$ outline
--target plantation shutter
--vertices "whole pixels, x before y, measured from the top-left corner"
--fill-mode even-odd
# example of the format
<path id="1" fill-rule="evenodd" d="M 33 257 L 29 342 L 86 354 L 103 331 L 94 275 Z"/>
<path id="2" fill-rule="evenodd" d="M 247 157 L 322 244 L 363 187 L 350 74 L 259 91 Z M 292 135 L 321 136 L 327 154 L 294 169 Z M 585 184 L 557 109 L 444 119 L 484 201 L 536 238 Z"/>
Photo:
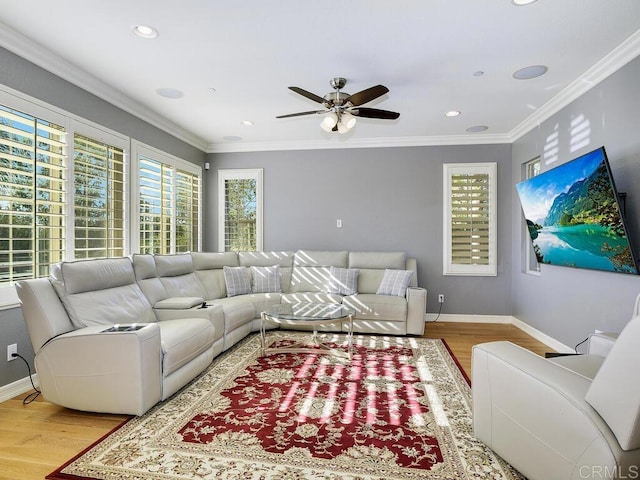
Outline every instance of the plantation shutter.
<path id="1" fill-rule="evenodd" d="M 140 207 L 140 253 L 165 254 L 170 253 L 171 237 L 171 217 L 174 194 L 173 189 L 173 172 L 171 168 L 163 163 L 141 155 L 139 159 L 140 197 L 139 203 Z"/>
<path id="2" fill-rule="evenodd" d="M 140 154 L 138 158 L 139 195 L 140 214 L 139 218 L 140 240 L 140 252 L 157 254 L 180 253 L 197 250 L 199 246 L 200 230 L 200 201 L 201 179 L 199 174 L 187 171 L 187 167 L 182 168 Z"/>
<path id="3" fill-rule="evenodd" d="M 200 180 L 199 176 L 182 170 L 176 170 L 176 208 L 175 212 L 176 224 L 176 252 L 186 252 L 197 250 L 198 246 L 199 230 L 199 208 Z"/>
<path id="4" fill-rule="evenodd" d="M 446 196 L 445 203 L 447 210 L 445 216 L 445 274 L 484 275 L 495 275 L 496 242 L 495 237 L 495 164 L 449 164 L 445 166 Z"/>
<path id="5" fill-rule="evenodd" d="M 65 172 L 66 164 L 65 143 L 66 133 L 64 127 L 0 105 L 0 285 L 9 285 L 18 280 L 49 275 L 49 265 L 65 260 Z"/>
<path id="6" fill-rule="evenodd" d="M 75 244 L 74 255 L 76 259 L 87 258 L 101 258 L 125 255 L 125 231 L 124 227 L 125 217 L 124 153 L 122 149 L 76 134 L 74 138 L 74 200 Z"/>
<path id="7" fill-rule="evenodd" d="M 451 176 L 451 214 L 452 218 L 451 225 L 451 250 L 452 264 L 476 264 L 487 265 L 489 261 L 489 174 L 457 174 Z"/>

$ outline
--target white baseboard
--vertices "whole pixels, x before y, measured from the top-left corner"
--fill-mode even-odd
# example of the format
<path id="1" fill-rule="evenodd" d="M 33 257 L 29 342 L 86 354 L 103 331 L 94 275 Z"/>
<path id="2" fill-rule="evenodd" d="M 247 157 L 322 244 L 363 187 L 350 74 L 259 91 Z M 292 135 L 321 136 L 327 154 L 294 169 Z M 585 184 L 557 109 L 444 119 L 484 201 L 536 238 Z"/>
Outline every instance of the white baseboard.
<path id="1" fill-rule="evenodd" d="M 441 314 L 437 321 L 440 322 L 450 322 L 473 323 L 488 323 L 509 324 L 513 323 L 510 316 L 498 315 L 474 315 L 452 314 Z M 437 314 L 427 313 L 425 316 L 425 322 L 428 323 L 435 321 L 438 316 Z"/>
<path id="2" fill-rule="evenodd" d="M 8 400 L 29 391 L 33 389 L 29 376 L 21 379 L 7 385 L 0 387 L 0 403 Z M 37 374 L 33 374 L 33 380 L 35 385 L 38 386 L 38 381 Z"/>
<path id="3" fill-rule="evenodd" d="M 440 322 L 456 322 L 479 323 L 510 324 L 515 326 L 532 337 L 556 351 L 563 353 L 573 353 L 574 349 L 560 342 L 520 320 L 515 317 L 507 315 L 469 315 L 447 314 L 441 314 L 437 321 Z M 425 323 L 432 323 L 436 318 L 438 314 L 427 313 L 425 316 Z"/>
<path id="4" fill-rule="evenodd" d="M 562 353 L 575 353 L 574 349 L 560 342 L 520 320 L 512 316 L 512 324 L 531 336 L 550 347 L 556 351 Z"/>

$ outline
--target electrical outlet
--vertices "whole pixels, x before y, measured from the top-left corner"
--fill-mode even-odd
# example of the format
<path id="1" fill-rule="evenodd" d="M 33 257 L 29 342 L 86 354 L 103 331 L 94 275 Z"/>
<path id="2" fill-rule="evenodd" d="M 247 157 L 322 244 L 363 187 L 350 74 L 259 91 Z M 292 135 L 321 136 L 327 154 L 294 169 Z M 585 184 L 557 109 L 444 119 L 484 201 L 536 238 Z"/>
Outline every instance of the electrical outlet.
<path id="1" fill-rule="evenodd" d="M 444 294 L 439 294 L 438 297 L 438 303 L 443 303 L 445 302 L 445 298 Z"/>
<path id="2" fill-rule="evenodd" d="M 13 343 L 15 344 L 8 345 L 7 348 L 7 361 L 11 361 L 16 359 L 18 357 L 14 357 L 13 354 L 17 354 L 18 353 L 17 344 Z"/>

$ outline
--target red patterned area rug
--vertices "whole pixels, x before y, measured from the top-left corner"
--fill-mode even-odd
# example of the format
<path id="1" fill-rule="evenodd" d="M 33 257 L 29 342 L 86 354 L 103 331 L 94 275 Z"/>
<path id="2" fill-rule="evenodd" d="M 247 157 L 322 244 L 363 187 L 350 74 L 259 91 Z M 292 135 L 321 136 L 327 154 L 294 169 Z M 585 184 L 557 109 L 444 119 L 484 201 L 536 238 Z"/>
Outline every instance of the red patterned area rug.
<path id="1" fill-rule="evenodd" d="M 472 436 L 470 387 L 467 380 L 443 340 L 406 337 L 354 336 L 354 357 L 350 360 L 323 354 L 288 353 L 260 356 L 260 338 L 255 334 L 217 358 L 205 372 L 180 392 L 142 416 L 134 418 L 47 477 L 51 479 L 232 479 L 324 480 L 441 479 L 519 479 L 519 475 Z M 268 343 L 285 344 L 311 338 L 308 333 L 276 331 L 268 333 Z M 347 348 L 344 335 L 328 334 L 322 340 L 334 343 L 336 348 Z"/>

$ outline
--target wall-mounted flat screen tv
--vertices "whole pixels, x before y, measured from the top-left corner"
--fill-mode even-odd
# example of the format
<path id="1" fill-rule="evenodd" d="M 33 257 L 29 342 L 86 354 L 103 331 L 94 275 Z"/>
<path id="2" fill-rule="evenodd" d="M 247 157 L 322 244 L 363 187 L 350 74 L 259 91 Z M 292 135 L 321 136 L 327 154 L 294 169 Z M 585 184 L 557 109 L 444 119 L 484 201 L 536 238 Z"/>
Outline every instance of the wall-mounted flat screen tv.
<path id="1" fill-rule="evenodd" d="M 619 196 L 615 186 L 605 149 L 602 147 L 564 164 L 517 184 L 516 187 L 536 256 L 539 263 L 633 274 L 638 274 L 638 263 L 631 246 L 621 209 Z"/>

